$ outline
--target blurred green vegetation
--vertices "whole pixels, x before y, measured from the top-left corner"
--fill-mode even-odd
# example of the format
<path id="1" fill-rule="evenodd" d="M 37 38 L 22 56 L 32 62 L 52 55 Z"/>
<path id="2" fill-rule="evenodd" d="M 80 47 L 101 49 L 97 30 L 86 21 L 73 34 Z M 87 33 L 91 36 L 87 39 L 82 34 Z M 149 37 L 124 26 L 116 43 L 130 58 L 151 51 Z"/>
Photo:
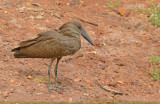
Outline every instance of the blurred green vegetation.
<path id="1" fill-rule="evenodd" d="M 151 74 L 153 78 L 153 80 L 157 80 L 160 79 L 160 58 L 158 56 L 154 55 L 152 55 L 150 59 L 151 67 L 152 65 L 153 70 Z"/>

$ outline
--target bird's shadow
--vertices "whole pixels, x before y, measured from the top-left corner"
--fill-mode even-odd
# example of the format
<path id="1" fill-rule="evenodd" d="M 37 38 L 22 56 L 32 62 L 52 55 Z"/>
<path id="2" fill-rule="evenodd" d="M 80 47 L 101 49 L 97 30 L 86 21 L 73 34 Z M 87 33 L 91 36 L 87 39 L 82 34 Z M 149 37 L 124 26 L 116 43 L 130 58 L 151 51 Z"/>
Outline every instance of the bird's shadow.
<path id="1" fill-rule="evenodd" d="M 25 78 L 23 77 L 27 78 L 32 81 L 40 83 L 47 84 L 48 82 L 48 72 L 47 68 L 46 70 L 39 71 L 31 69 L 26 68 L 24 69 L 19 69 L 16 71 L 20 74 L 18 74 L 19 78 Z M 63 86 L 71 87 L 72 85 L 73 80 L 70 78 L 64 77 L 63 74 L 59 73 L 58 76 L 58 82 L 60 85 L 63 84 Z M 55 71 L 51 72 L 51 84 L 54 85 L 55 83 L 55 77 L 54 72 Z M 31 75 L 31 79 L 30 77 Z"/>

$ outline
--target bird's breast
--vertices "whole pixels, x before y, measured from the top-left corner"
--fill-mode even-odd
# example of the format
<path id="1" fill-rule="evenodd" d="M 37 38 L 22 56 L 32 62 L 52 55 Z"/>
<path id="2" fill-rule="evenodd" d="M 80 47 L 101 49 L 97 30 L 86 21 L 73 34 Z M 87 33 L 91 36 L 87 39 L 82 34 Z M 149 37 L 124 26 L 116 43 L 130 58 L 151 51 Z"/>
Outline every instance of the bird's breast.
<path id="1" fill-rule="evenodd" d="M 61 40 L 61 43 L 64 48 L 63 55 L 71 55 L 75 53 L 80 49 L 81 45 L 80 35 L 81 33 L 79 29 L 74 25 L 72 24 L 67 24 L 69 25 L 65 25 L 61 27 L 59 32 L 63 35 L 60 40 Z"/>
<path id="2" fill-rule="evenodd" d="M 64 56 L 69 55 L 71 55 L 75 53 L 80 49 L 81 45 L 81 41 L 79 35 L 75 34 L 78 36 L 74 37 L 66 36 L 65 37 L 62 41 L 63 47 L 64 47 L 64 51 L 62 52 Z"/>

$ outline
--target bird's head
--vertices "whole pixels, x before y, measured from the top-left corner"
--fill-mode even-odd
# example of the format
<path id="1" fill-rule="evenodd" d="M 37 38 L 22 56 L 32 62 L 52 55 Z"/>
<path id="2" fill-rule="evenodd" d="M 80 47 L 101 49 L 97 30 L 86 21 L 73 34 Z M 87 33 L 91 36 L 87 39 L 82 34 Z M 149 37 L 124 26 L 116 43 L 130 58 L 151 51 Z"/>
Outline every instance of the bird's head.
<path id="1" fill-rule="evenodd" d="M 84 29 L 84 28 L 81 23 L 77 21 L 73 21 L 72 23 L 76 25 L 81 32 L 81 34 L 92 46 L 93 44 L 93 42 L 92 41 Z"/>

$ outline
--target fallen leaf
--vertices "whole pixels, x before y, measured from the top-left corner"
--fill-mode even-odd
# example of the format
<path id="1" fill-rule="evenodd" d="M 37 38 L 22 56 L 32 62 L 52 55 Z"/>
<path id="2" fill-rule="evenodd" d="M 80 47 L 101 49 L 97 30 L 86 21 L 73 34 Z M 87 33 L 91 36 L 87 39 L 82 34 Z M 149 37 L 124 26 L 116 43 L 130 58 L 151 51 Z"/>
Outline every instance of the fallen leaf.
<path id="1" fill-rule="evenodd" d="M 92 81 L 87 79 L 86 82 L 88 83 L 92 83 L 90 82 Z"/>
<path id="2" fill-rule="evenodd" d="M 44 27 L 38 27 L 38 29 L 42 30 L 46 30 L 48 28 Z"/>
<path id="3" fill-rule="evenodd" d="M 11 83 L 15 82 L 13 81 L 15 80 L 10 80 Z"/>
<path id="4" fill-rule="evenodd" d="M 96 51 L 92 51 L 90 52 L 86 52 L 89 54 L 95 54 L 96 56 L 97 52 Z"/>
<path id="5" fill-rule="evenodd" d="M 34 19 L 35 17 L 31 15 L 30 17 L 29 15 L 29 18 Z"/>
<path id="6" fill-rule="evenodd" d="M 94 90 L 94 88 L 90 86 L 87 88 L 90 90 Z"/>
<path id="7" fill-rule="evenodd" d="M 110 88 L 108 86 L 104 86 L 104 88 Z"/>
<path id="8" fill-rule="evenodd" d="M 42 12 L 35 18 L 39 19 L 43 19 L 44 17 L 43 18 L 44 12 Z"/>
<path id="9" fill-rule="evenodd" d="M 95 5 L 96 6 L 98 6 L 97 2 Z"/>
<path id="10" fill-rule="evenodd" d="M 122 81 L 117 81 L 117 83 L 124 84 L 124 82 Z"/>
<path id="11" fill-rule="evenodd" d="M 128 16 L 129 15 L 129 11 L 125 10 L 127 9 L 122 8 L 118 8 L 118 10 L 116 10 L 117 13 L 122 16 Z"/>
<path id="12" fill-rule="evenodd" d="M 55 95 L 52 95 L 49 97 L 54 98 L 55 98 Z"/>
<path id="13" fill-rule="evenodd" d="M 69 98 L 69 102 L 72 102 L 73 101 L 71 97 Z"/>
<path id="14" fill-rule="evenodd" d="M 71 3 L 67 3 L 68 7 L 70 4 Z"/>
<path id="15" fill-rule="evenodd" d="M 2 93 L 4 97 L 8 97 L 9 93 L 9 91 L 6 91 Z"/>
<path id="16" fill-rule="evenodd" d="M 89 96 L 89 94 L 85 93 L 84 92 L 84 96 Z"/>
<path id="17" fill-rule="evenodd" d="M 119 8 L 118 11 L 119 14 L 123 16 L 126 12 L 126 10 L 122 8 Z"/>
<path id="18" fill-rule="evenodd" d="M 61 18 L 60 14 L 56 13 L 53 13 L 54 16 L 58 18 Z"/>
<path id="19" fill-rule="evenodd" d="M 15 72 L 16 75 L 19 75 L 19 72 Z"/>
<path id="20" fill-rule="evenodd" d="M 79 78 L 77 78 L 73 81 L 78 82 L 82 80 Z"/>
<path id="21" fill-rule="evenodd" d="M 2 10 L 2 6 L 0 6 L 0 10 Z"/>
<path id="22" fill-rule="evenodd" d="M 27 76 L 29 80 L 30 79 L 33 77 L 29 75 Z"/>
<path id="23" fill-rule="evenodd" d="M 31 5 L 28 1 L 26 4 L 27 7 L 31 6 Z"/>
<path id="24" fill-rule="evenodd" d="M 44 17 L 41 15 L 39 15 L 35 18 L 39 19 L 43 19 Z"/>
<path id="25" fill-rule="evenodd" d="M 103 46 L 106 46 L 106 43 L 102 43 Z"/>
<path id="26" fill-rule="evenodd" d="M 84 1 L 82 0 L 80 0 L 80 3 L 84 3 Z"/>
<path id="27" fill-rule="evenodd" d="M 41 5 L 38 3 L 32 3 L 33 6 L 35 6 L 39 7 Z"/>

